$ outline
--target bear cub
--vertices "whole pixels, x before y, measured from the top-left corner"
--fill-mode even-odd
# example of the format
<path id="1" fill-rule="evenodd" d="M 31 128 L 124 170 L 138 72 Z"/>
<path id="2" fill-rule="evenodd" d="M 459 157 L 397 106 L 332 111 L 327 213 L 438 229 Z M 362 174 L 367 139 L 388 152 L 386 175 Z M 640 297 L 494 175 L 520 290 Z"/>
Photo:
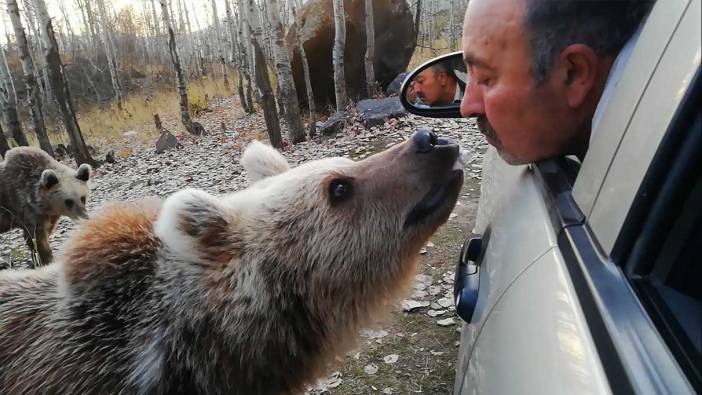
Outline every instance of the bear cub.
<path id="1" fill-rule="evenodd" d="M 33 147 L 16 147 L 6 152 L 5 159 L 0 165 L 0 234 L 16 228 L 22 229 L 24 238 L 32 254 L 33 260 L 36 264 L 36 253 L 38 252 L 39 263 L 44 266 L 54 260 L 48 239 L 54 230 L 59 217 L 66 216 L 75 219 L 88 219 L 86 204 L 89 193 L 88 181 L 92 170 L 88 164 L 83 164 L 76 170 L 60 163 L 43 151 Z"/>

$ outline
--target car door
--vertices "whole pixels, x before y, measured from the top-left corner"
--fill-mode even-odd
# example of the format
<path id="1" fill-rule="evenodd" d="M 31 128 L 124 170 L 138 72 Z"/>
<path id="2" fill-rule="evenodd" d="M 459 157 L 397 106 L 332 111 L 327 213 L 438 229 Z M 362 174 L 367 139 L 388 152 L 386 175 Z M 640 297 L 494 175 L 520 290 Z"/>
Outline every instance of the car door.
<path id="1" fill-rule="evenodd" d="M 574 183 L 572 163 L 564 159 L 521 168 L 510 167 L 498 160 L 487 160 L 480 206 L 487 201 L 487 214 L 479 215 L 476 231 L 490 236 L 483 254 L 480 258 L 480 286 L 476 310 L 469 324 L 464 325 L 459 355 L 455 393 L 509 394 L 514 393 L 654 393 L 658 390 L 670 393 L 688 393 L 692 388 L 673 358 L 658 358 L 664 350 L 653 326 L 640 333 L 626 324 L 633 313 L 641 321 L 650 320 L 644 310 L 634 308 L 639 302 L 622 270 L 602 253 L 601 245 L 612 247 L 618 238 L 626 239 L 622 226 L 663 135 L 668 130 L 699 65 L 699 3 L 680 0 L 657 4 L 651 12 L 624 72 L 594 134 L 590 150 Z M 623 315 L 616 326 L 608 320 L 611 313 L 601 298 L 609 293 L 629 295 L 628 313 Z M 595 268 L 598 275 L 619 273 L 618 282 L 598 286 L 601 277 L 586 275 L 582 265 Z M 637 341 L 651 342 L 651 353 L 645 355 L 658 362 L 630 357 L 642 349 L 633 345 Z M 656 368 L 671 377 L 657 377 L 646 370 Z M 626 362 L 618 357 L 624 346 L 629 347 Z M 648 377 L 649 382 L 636 375 Z M 617 330 L 630 336 L 625 338 Z"/>

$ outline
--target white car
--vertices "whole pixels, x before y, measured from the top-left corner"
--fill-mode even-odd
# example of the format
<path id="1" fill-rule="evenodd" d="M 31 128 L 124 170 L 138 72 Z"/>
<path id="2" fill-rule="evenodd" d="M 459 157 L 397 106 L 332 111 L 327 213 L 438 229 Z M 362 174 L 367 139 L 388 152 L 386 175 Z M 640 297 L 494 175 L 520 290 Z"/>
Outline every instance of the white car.
<path id="1" fill-rule="evenodd" d="M 454 394 L 686 394 L 702 392 L 702 201 L 701 44 L 700 0 L 658 0 L 641 30 L 619 80 L 597 117 L 589 150 L 582 163 L 570 156 L 523 166 L 509 166 L 491 149 L 486 155 L 475 238 L 465 243 L 458 263 L 455 290 L 457 312 L 465 320 L 458 359 Z M 432 60 L 414 71 L 405 82 L 401 101 L 411 113 L 435 117 L 460 117 L 457 104 L 435 107 L 411 104 L 407 90 L 416 73 L 438 62 L 449 62 L 460 73 L 460 52 Z"/>

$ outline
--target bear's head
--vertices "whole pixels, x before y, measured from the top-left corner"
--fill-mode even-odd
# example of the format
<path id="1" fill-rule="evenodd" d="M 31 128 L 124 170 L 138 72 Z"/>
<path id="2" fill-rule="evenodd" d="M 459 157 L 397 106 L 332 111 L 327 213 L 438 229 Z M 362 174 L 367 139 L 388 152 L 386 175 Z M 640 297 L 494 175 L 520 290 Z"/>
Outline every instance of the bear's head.
<path id="1" fill-rule="evenodd" d="M 45 200 L 50 213 L 59 216 L 63 215 L 75 219 L 87 219 L 88 215 L 86 205 L 89 194 L 89 187 L 88 182 L 90 178 L 92 170 L 91 166 L 87 164 L 81 164 L 76 171 L 66 166 L 46 169 L 41 173 L 40 182 L 40 186 L 45 197 Z"/>
<path id="2" fill-rule="evenodd" d="M 176 259 L 197 263 L 197 267 L 226 268 L 231 272 L 251 268 L 271 287 L 258 290 L 257 300 L 271 300 L 279 287 L 290 287 L 296 294 L 314 298 L 317 304 L 335 303 L 337 309 L 356 309 L 392 297 L 412 275 L 417 263 L 420 249 L 437 228 L 447 220 L 457 200 L 464 179 L 458 147 L 424 129 L 405 142 L 358 162 L 345 158 L 330 158 L 313 161 L 291 168 L 283 156 L 269 146 L 254 141 L 247 147 L 240 161 L 254 182 L 249 188 L 223 197 L 215 197 L 204 192 L 190 189 L 178 192 L 165 201 L 155 226 L 156 234 Z"/>

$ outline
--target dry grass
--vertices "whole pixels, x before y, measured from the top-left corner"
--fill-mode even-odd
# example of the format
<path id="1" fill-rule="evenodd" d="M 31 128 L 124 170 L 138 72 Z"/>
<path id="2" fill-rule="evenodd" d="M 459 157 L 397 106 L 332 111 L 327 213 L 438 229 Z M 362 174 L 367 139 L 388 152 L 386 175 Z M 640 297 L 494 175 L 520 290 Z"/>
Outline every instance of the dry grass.
<path id="1" fill-rule="evenodd" d="M 430 48 L 421 47 L 417 46 L 406 70 L 413 70 L 425 62 L 439 56 L 447 54 L 454 51 L 450 45 L 450 38 L 441 38 L 433 41 L 430 46 L 428 43 L 424 45 L 432 47 Z M 455 47 L 457 50 L 461 50 L 462 46 L 461 37 L 459 36 Z"/>
<path id="2" fill-rule="evenodd" d="M 153 114 L 158 113 L 162 119 L 171 118 L 179 119 L 180 115 L 178 94 L 176 88 L 163 86 L 156 90 L 154 94 L 146 96 L 142 93 L 136 93 L 129 95 L 124 99 L 122 112 L 118 109 L 116 103 L 112 103 L 106 106 L 95 106 L 81 111 L 76 115 L 87 143 L 111 142 L 121 140 L 124 133 L 131 130 L 139 132 L 150 130 L 154 133 L 137 133 L 137 138 L 143 143 L 151 143 L 156 133 L 153 122 Z M 206 79 L 201 81 L 189 82 L 188 87 L 188 96 L 191 114 L 194 117 L 208 106 L 208 100 L 217 97 L 232 95 L 231 88 L 227 89 L 224 85 L 223 80 L 214 80 Z"/>

